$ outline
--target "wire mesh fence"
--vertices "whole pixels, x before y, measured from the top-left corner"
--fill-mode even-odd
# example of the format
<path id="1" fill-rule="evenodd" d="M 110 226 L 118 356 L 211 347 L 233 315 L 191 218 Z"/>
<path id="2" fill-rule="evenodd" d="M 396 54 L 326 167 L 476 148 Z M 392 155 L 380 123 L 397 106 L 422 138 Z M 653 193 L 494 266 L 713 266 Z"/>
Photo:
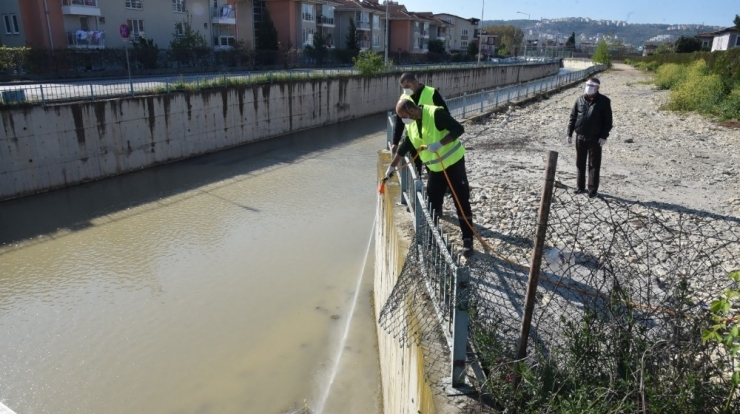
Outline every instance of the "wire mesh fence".
<path id="1" fill-rule="evenodd" d="M 516 362 L 523 302 L 537 212 L 525 209 L 505 214 L 507 234 L 487 238 L 496 251 L 481 255 L 471 268 L 470 343 L 487 375 L 476 384 L 498 409 L 522 404 L 533 411 L 566 407 L 576 397 L 588 396 L 588 404 L 599 412 L 713 412 L 729 394 L 733 364 L 727 353 L 701 341 L 701 330 L 708 327 L 707 306 L 728 284 L 727 274 L 740 266 L 740 219 L 610 197 L 590 199 L 562 187 L 554 191 L 530 336 L 527 360 Z M 514 376 L 523 375 L 525 385 L 514 391 Z"/>

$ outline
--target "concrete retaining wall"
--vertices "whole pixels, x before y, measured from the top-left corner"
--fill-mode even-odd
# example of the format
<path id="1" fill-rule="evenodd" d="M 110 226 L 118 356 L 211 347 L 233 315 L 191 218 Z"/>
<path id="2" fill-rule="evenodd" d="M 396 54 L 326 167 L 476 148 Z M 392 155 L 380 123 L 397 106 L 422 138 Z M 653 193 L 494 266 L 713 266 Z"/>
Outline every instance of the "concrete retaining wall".
<path id="1" fill-rule="evenodd" d="M 377 324 L 381 310 L 391 293 L 399 276 L 411 242 L 413 238 L 413 228 L 412 217 L 403 206 L 398 205 L 400 189 L 397 179 L 393 179 L 387 184 L 385 194 L 379 197 L 376 211 L 374 301 L 382 384 L 384 412 L 390 414 L 415 414 L 454 413 L 459 411 L 439 390 L 435 391 L 428 381 L 435 375 L 449 371 L 449 366 L 431 370 L 428 365 L 436 361 L 425 361 L 421 345 L 414 345 L 401 347 L 398 340 Z M 390 162 L 390 153 L 382 150 L 379 154 L 378 181 Z M 442 381 L 439 377 L 434 381 Z"/>
<path id="2" fill-rule="evenodd" d="M 0 133 L 0 200 L 36 193 L 98 179 L 276 136 L 391 110 L 399 96 L 398 74 L 369 78 L 353 77 L 289 83 L 278 83 L 192 92 L 50 106 L 25 107 L 2 110 Z M 467 70 L 451 70 L 417 74 L 421 81 L 437 87 L 447 97 L 513 83 L 521 82 L 556 74 L 559 68 L 556 64 L 517 66 L 489 66 Z"/>

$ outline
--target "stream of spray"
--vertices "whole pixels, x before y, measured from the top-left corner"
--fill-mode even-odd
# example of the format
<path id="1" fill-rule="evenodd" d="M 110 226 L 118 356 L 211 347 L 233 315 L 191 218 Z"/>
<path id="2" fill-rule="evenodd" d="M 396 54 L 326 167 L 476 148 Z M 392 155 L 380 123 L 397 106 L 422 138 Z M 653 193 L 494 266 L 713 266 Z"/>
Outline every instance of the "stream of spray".
<path id="1" fill-rule="evenodd" d="M 326 403 L 332 387 L 339 368 L 339 363 L 344 352 L 352 319 L 361 287 L 361 283 L 369 255 L 371 244 L 373 239 L 376 220 L 374 220 L 372 226 L 364 259 L 358 277 L 353 299 L 351 304 L 350 311 L 347 317 L 343 333 L 337 350 L 337 354 L 330 372 L 328 384 L 325 387 L 316 409 L 317 414 L 323 413 Z"/>

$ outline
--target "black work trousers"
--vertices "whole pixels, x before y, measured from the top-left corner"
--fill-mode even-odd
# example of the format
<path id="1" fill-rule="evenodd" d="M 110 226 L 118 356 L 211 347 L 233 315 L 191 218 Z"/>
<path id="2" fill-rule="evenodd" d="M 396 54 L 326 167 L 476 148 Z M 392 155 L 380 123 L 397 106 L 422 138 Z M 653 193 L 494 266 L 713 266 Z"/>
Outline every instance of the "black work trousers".
<path id="1" fill-rule="evenodd" d="M 576 140 L 576 155 L 577 177 L 577 188 L 580 190 L 586 190 L 586 166 L 588 160 L 588 190 L 589 194 L 593 194 L 597 193 L 599 185 L 600 171 L 602 152 L 602 148 L 599 144 L 599 138 L 585 138 L 579 135 Z"/>
<path id="2" fill-rule="evenodd" d="M 451 184 L 451 189 L 458 199 L 462 207 L 462 212 L 456 201 L 455 205 L 462 234 L 463 239 L 473 239 L 473 232 L 471 227 L 473 224 L 473 218 L 472 211 L 469 200 L 470 192 L 466 171 L 464 157 L 453 165 L 446 167 L 446 172 Z M 438 172 L 430 171 L 427 183 L 427 194 L 433 210 L 435 211 L 436 217 L 440 217 L 442 213 L 445 193 L 448 187 L 448 183 L 444 172 Z M 470 226 L 466 223 L 465 218 L 469 221 Z"/>

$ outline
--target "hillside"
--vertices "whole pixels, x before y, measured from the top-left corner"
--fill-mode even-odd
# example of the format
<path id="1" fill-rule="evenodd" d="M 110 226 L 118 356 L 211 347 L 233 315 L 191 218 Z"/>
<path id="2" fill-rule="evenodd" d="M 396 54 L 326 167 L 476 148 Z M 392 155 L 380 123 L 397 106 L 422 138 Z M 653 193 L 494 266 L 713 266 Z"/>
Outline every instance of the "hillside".
<path id="1" fill-rule="evenodd" d="M 552 39 L 559 39 L 563 41 L 575 31 L 578 42 L 595 42 L 604 36 L 616 39 L 626 45 L 639 46 L 649 41 L 658 42 L 669 40 L 674 40 L 681 36 L 693 36 L 699 33 L 709 32 L 721 29 L 722 27 L 691 24 L 674 25 L 662 24 L 631 24 L 623 21 L 609 20 L 594 20 L 587 18 L 562 18 L 558 19 L 526 20 L 485 20 L 481 22 L 481 27 L 490 26 L 511 25 L 521 28 L 529 38 Z"/>

